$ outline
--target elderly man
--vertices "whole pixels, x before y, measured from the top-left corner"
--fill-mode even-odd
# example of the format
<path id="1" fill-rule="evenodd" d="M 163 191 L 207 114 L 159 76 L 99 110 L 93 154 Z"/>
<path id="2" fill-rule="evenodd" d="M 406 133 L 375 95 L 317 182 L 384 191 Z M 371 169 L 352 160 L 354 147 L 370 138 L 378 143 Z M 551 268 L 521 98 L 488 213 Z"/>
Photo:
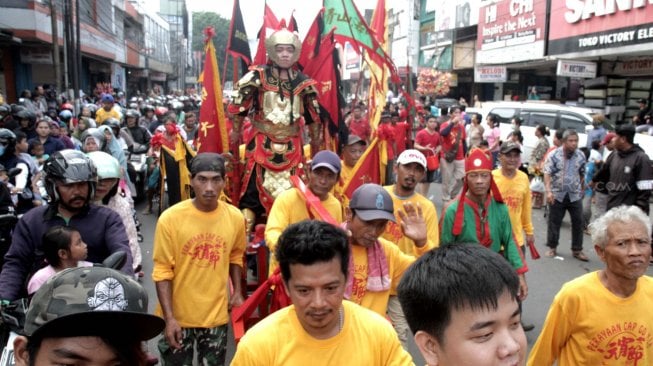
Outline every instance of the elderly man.
<path id="1" fill-rule="evenodd" d="M 582 199 L 584 195 L 584 181 L 586 160 L 584 155 L 578 148 L 578 133 L 574 130 L 569 129 L 563 132 L 562 145 L 554 150 L 547 156 L 544 169 L 544 179 L 547 202 L 550 206 L 548 218 L 547 235 L 547 245 L 549 249 L 544 255 L 548 257 L 556 257 L 559 243 L 560 230 L 561 224 L 566 212 L 570 214 L 572 225 L 572 241 L 571 245 L 573 257 L 582 261 L 589 261 L 588 257 L 583 252 L 583 232 Z"/>
<path id="2" fill-rule="evenodd" d="M 557 362 L 558 366 L 581 365 L 653 365 L 653 318 L 650 313 L 653 306 L 653 278 L 645 275 L 651 255 L 651 223 L 649 217 L 635 206 L 621 206 L 611 210 L 590 225 L 591 236 L 597 255 L 606 264 L 603 269 L 583 275 L 565 284 L 555 298 L 551 306 L 540 335 L 531 351 L 528 365 L 549 366 Z"/>

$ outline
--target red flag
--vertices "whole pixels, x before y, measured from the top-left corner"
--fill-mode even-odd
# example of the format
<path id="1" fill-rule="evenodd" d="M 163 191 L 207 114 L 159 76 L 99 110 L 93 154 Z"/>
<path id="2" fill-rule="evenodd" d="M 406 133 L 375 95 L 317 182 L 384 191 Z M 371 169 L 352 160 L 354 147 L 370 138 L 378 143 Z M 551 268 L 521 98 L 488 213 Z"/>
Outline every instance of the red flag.
<path id="1" fill-rule="evenodd" d="M 293 11 L 288 22 L 288 30 L 292 32 L 298 32 L 298 27 L 297 22 L 294 16 L 294 9 Z"/>
<path id="2" fill-rule="evenodd" d="M 302 69 L 310 62 L 310 59 L 314 58 L 318 54 L 321 45 L 320 41 L 323 27 L 323 17 L 324 9 L 322 8 L 318 13 L 314 21 L 310 27 L 308 32 L 305 37 L 302 44 L 302 48 L 298 63 Z"/>
<path id="3" fill-rule="evenodd" d="M 198 152 L 210 152 L 225 153 L 229 151 L 228 138 L 224 110 L 222 103 L 223 98 L 219 72 L 217 66 L 216 52 L 213 44 L 212 37 L 215 33 L 212 27 L 207 27 L 204 32 L 207 36 L 205 50 L 206 53 L 203 74 L 202 85 L 202 103 L 200 108 L 199 127 L 196 139 L 196 144 Z"/>
<path id="4" fill-rule="evenodd" d="M 338 135 L 339 141 L 346 141 L 347 128 L 345 124 L 340 124 L 341 119 L 341 107 L 344 103 L 340 90 L 340 85 L 339 64 L 337 60 L 337 52 L 335 48 L 336 43 L 333 37 L 332 31 L 321 39 L 319 52 L 314 57 L 307 60 L 303 72 L 317 82 L 317 86 L 321 108 L 329 115 L 324 117 L 328 120 L 328 131 L 331 136 Z"/>
<path id="5" fill-rule="evenodd" d="M 363 154 L 354 167 L 349 181 L 345 182 L 343 189 L 344 195 L 351 199 L 354 191 L 363 184 L 368 183 L 372 183 L 381 184 L 381 160 L 379 146 L 379 140 L 375 137 L 371 142 Z"/>
<path id="6" fill-rule="evenodd" d="M 265 40 L 267 37 L 267 28 L 275 30 L 279 28 L 280 24 L 278 19 L 266 3 L 264 10 L 264 17 L 263 24 L 258 34 L 259 43 L 258 44 L 257 51 L 252 64 L 255 65 L 261 65 L 267 63 L 267 58 L 265 44 Z"/>

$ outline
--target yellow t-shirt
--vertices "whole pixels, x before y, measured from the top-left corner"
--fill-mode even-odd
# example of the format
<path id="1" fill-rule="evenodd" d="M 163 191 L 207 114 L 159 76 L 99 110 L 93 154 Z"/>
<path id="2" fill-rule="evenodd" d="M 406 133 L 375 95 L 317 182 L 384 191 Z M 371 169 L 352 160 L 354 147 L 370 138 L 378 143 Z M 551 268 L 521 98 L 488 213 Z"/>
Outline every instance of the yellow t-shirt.
<path id="1" fill-rule="evenodd" d="M 166 280 L 172 281 L 172 305 L 173 315 L 181 327 L 191 327 L 208 328 L 228 323 L 228 293 L 229 264 L 235 264 L 241 266 L 246 245 L 245 223 L 244 218 L 239 210 L 228 203 L 220 202 L 217 209 L 209 213 L 200 211 L 193 206 L 192 199 L 187 199 L 169 208 L 159 218 L 155 232 L 153 258 L 154 265 L 152 277 L 154 282 Z M 160 304 L 157 308 L 157 314 L 162 315 Z"/>
<path id="2" fill-rule="evenodd" d="M 516 175 L 512 178 L 507 178 L 502 174 L 500 169 L 495 169 L 492 173 L 495 181 L 505 204 L 507 205 L 514 238 L 516 243 L 520 246 L 524 246 L 524 232 L 528 235 L 533 235 L 532 210 L 530 184 L 528 177 L 524 172 L 517 170 Z"/>
<path id="3" fill-rule="evenodd" d="M 401 252 L 397 246 L 382 238 L 378 238 L 384 250 L 388 265 L 388 271 L 391 283 L 389 290 L 380 292 L 371 292 L 367 290 L 368 265 L 367 248 L 359 245 L 352 245 L 351 248 L 354 270 L 354 275 L 350 300 L 385 317 L 387 309 L 387 305 L 390 295 L 395 293 L 400 280 L 407 268 L 415 261 L 415 257 Z M 425 247 L 421 248 L 416 248 L 417 256 L 421 255 L 429 250 Z"/>
<path id="4" fill-rule="evenodd" d="M 403 209 L 404 202 L 410 202 L 416 207 L 417 202 L 421 206 L 423 214 L 427 227 L 427 242 L 424 249 L 421 252 L 423 253 L 439 246 L 439 226 L 437 213 L 434 204 L 429 200 L 420 194 L 416 192 L 408 198 L 402 198 L 396 195 L 393 190 L 394 186 L 391 185 L 383 187 L 390 195 L 393 201 L 394 211 L 394 216 L 397 221 L 396 223 L 389 221 L 383 234 L 382 237 L 395 244 L 399 247 L 402 252 L 411 255 L 416 256 L 416 249 L 414 241 L 404 236 L 401 227 L 401 220 L 398 212 Z"/>
<path id="5" fill-rule="evenodd" d="M 307 219 L 311 219 L 306 203 L 296 188 L 292 188 L 280 194 L 274 202 L 267 219 L 265 231 L 265 240 L 271 254 L 276 248 L 277 242 L 283 231 L 291 224 L 299 222 Z M 339 201 L 330 193 L 326 200 L 321 202 L 324 207 L 339 224 L 343 219 L 342 207 Z M 270 255 L 269 272 L 271 274 L 277 266 L 277 262 L 273 255 Z M 317 213 L 313 213 L 312 217 L 318 217 Z"/>
<path id="6" fill-rule="evenodd" d="M 108 112 L 103 109 L 105 108 L 99 108 L 96 112 L 96 116 L 95 120 L 98 126 L 102 125 L 104 121 L 110 118 L 114 118 L 120 121 L 121 117 L 120 113 L 116 110 L 113 108 Z"/>
<path id="7" fill-rule="evenodd" d="M 653 365 L 653 317 L 650 312 L 653 307 L 653 278 L 649 276 L 639 278 L 636 291 L 628 298 L 617 297 L 602 284 L 597 271 L 583 275 L 565 284 L 555 298 L 551 306 L 540 335 L 532 349 L 528 361 L 528 366 L 550 366 L 557 360 L 558 366 L 597 365 Z"/>
<path id="8" fill-rule="evenodd" d="M 306 332 L 297 318 L 294 304 L 270 315 L 248 330 L 238 345 L 231 366 L 266 366 L 309 365 L 313 366 L 328 365 L 360 365 L 389 366 L 414 365 L 411 356 L 401 347 L 396 334 L 390 323 L 382 317 L 351 302 L 343 301 L 344 319 L 342 331 L 335 336 L 325 340 L 315 339 Z"/>

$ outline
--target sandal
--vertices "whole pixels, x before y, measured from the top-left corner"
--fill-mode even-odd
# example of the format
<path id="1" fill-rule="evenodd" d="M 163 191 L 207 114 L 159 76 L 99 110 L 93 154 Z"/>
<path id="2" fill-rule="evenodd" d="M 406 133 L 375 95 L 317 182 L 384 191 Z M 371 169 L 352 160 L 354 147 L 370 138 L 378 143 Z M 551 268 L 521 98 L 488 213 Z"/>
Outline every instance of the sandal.
<path id="1" fill-rule="evenodd" d="M 573 252 L 573 257 L 581 261 L 588 262 L 589 260 L 589 258 L 581 251 L 577 251 Z"/>
<path id="2" fill-rule="evenodd" d="M 551 258 L 555 257 L 557 254 L 556 250 L 555 248 L 551 248 L 545 252 L 545 256 Z"/>

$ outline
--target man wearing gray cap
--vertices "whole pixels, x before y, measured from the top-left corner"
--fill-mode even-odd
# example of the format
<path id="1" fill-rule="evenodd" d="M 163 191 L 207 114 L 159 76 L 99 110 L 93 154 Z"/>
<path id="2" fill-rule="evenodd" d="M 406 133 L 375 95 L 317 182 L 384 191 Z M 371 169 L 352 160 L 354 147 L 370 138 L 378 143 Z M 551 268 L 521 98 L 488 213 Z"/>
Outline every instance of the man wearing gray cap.
<path id="1" fill-rule="evenodd" d="M 271 252 L 275 250 L 279 237 L 288 225 L 307 219 L 316 219 L 324 221 L 329 221 L 325 215 L 330 215 L 334 221 L 341 224 L 343 215 L 341 203 L 330 193 L 340 177 L 341 162 L 339 157 L 332 151 L 324 150 L 317 153 L 311 163 L 308 185 L 305 191 L 295 187 L 281 193 L 275 201 L 269 214 L 265 230 L 265 241 Z M 270 256 L 269 273 L 273 273 L 277 266 L 276 258 Z M 308 199 L 310 195 L 319 199 L 315 201 Z"/>
<path id="2" fill-rule="evenodd" d="M 153 338 L 165 328 L 165 322 L 159 317 L 148 313 L 148 297 L 146 291 L 130 276 L 108 268 L 96 267 L 79 267 L 65 270 L 48 280 L 36 293 L 27 312 L 23 334 L 14 340 L 14 354 L 16 365 L 84 364 L 103 365 L 115 364 L 130 365 L 146 365 L 147 358 L 142 346 L 142 342 Z"/>
<path id="3" fill-rule="evenodd" d="M 349 201 L 347 196 L 344 194 L 344 190 L 351 178 L 353 173 L 353 169 L 366 150 L 367 146 L 367 142 L 358 136 L 353 134 L 348 137 L 347 145 L 343 146 L 342 153 L 341 168 L 340 177 L 336 186 L 335 187 L 335 195 L 342 202 L 343 206 L 347 206 Z"/>
<path id="4" fill-rule="evenodd" d="M 390 294 L 395 291 L 396 287 L 407 268 L 414 262 L 415 257 L 402 252 L 397 245 L 381 237 L 384 232 L 388 222 L 396 222 L 393 201 L 389 193 L 381 186 L 374 184 L 365 184 L 354 190 L 350 204 L 346 211 L 346 222 L 343 227 L 350 233 L 351 253 L 345 293 L 346 298 L 383 316 L 386 315 Z M 408 203 L 398 213 L 401 229 L 407 237 L 414 238 L 413 249 L 415 255 L 420 256 L 432 247 L 427 245 L 427 226 L 422 214 L 421 208 Z"/>
<path id="5" fill-rule="evenodd" d="M 166 322 L 164 335 L 158 343 L 163 365 L 192 365 L 195 350 L 201 365 L 221 365 L 225 364 L 227 333 L 228 309 L 242 304 L 243 300 L 240 286 L 243 256 L 246 245 L 245 222 L 243 215 L 237 208 L 219 199 L 225 184 L 225 164 L 221 155 L 214 153 L 200 153 L 190 161 L 191 186 L 196 197 L 178 203 L 166 210 L 159 218 L 155 232 L 153 257 L 154 265 L 152 278 L 155 283 L 159 302 L 157 313 L 162 315 Z M 233 296 L 227 293 L 229 278 L 233 286 Z"/>

